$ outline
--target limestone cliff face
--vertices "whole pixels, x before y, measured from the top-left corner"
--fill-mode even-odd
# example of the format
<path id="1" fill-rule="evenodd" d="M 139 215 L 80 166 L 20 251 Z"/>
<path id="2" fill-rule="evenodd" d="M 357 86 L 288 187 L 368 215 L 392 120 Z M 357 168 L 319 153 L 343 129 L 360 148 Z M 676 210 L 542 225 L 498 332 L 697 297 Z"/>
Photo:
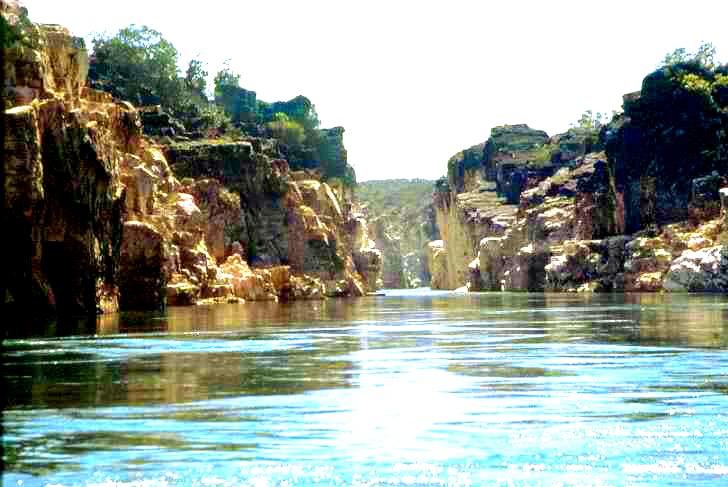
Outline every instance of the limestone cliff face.
<path id="1" fill-rule="evenodd" d="M 293 274 L 305 274 L 322 280 L 327 286 L 326 295 L 360 295 L 373 288 L 374 280 L 365 285 L 362 275 L 371 273 L 369 267 L 378 265 L 375 260 L 364 265 L 360 255 L 361 274 L 354 260 L 354 254 L 362 252 L 369 244 L 359 242 L 345 229 L 355 225 L 362 218 L 352 213 L 341 188 L 335 189 L 325 182 L 320 181 L 314 171 L 290 171 L 286 160 L 276 158 L 275 141 L 268 139 L 251 139 L 237 142 L 203 141 L 170 145 L 166 149 L 173 171 L 181 178 L 212 178 L 239 197 L 239 215 L 222 225 L 228 234 L 217 238 L 221 248 L 234 242 L 239 242 L 249 263 L 258 267 L 289 266 Z"/>
<path id="2" fill-rule="evenodd" d="M 433 283 L 432 287 L 436 289 L 454 289 L 465 285 L 469 274 L 469 265 L 477 255 L 479 241 L 487 235 L 501 235 L 514 219 L 517 207 L 505 203 L 496 193 L 494 185 L 487 183 L 477 190 L 458 194 L 451 191 L 437 192 L 434 197 L 435 218 L 444 249 L 439 251 L 444 264 L 430 269 Z"/>
<path id="3" fill-rule="evenodd" d="M 542 131 L 532 129 L 526 125 L 508 125 L 494 128 L 489 139 L 484 143 L 470 148 L 453 156 L 448 163 L 448 178 L 447 187 L 440 187 L 433 198 L 437 225 L 443 242 L 446 265 L 438 269 L 446 269 L 444 275 L 434 275 L 441 270 L 430 269 L 434 281 L 444 289 L 453 289 L 465 286 L 473 272 L 474 261 L 478 255 L 480 242 L 484 237 L 502 237 L 516 220 L 516 214 L 521 192 L 555 171 L 547 145 L 549 141 L 548 135 Z"/>
<path id="4" fill-rule="evenodd" d="M 636 186 L 638 195 L 654 195 L 655 178 L 615 174 L 615 166 L 603 152 L 583 154 L 564 163 L 563 136 L 550 139 L 549 145 L 560 145 L 560 157 L 551 162 L 551 175 L 519 169 L 527 175 L 518 194 L 519 205 L 508 207 L 506 194 L 510 189 L 497 181 L 483 183 L 477 191 L 459 193 L 444 191 L 436 196 L 437 222 L 444 240 L 431 242 L 429 263 L 433 274 L 433 287 L 448 289 L 463 287 L 472 291 L 528 290 L 533 291 L 728 291 L 728 256 L 724 236 L 728 197 L 727 180 L 717 173 L 693 179 L 691 193 L 685 205 L 685 219 L 679 222 L 649 226 L 626 236 L 624 232 L 634 218 L 629 212 L 636 207 L 653 222 L 661 203 L 649 198 L 638 203 L 625 200 L 624 185 L 620 186 L 620 177 Z M 494 225 L 494 219 L 482 218 L 496 213 L 509 217 L 500 219 L 501 225 Z M 502 172 L 497 165 L 489 174 L 496 180 Z M 587 150 L 588 144 L 581 144 L 574 153 Z M 520 158 L 517 153 L 508 160 Z"/>
<path id="5" fill-rule="evenodd" d="M 52 316 L 56 314 L 95 314 L 98 307 L 114 309 L 116 304 L 115 280 L 122 236 L 121 217 L 124 205 L 124 187 L 121 180 L 121 162 L 140 149 L 141 126 L 134 108 L 84 88 L 87 65 L 87 56 L 82 40 L 72 37 L 67 30 L 57 26 L 21 25 L 22 14 L 10 4 L 3 2 L 3 15 L 24 37 L 4 51 L 5 120 L 6 130 L 3 151 L 4 180 L 3 226 L 11 257 L 3 274 L 7 291 L 4 301 L 11 307 L 31 310 L 39 316 Z"/>
<path id="6" fill-rule="evenodd" d="M 355 190 L 355 195 L 362 214 L 367 216 L 369 224 L 370 238 L 381 252 L 382 260 L 381 285 L 387 289 L 415 288 L 429 285 L 430 279 L 427 263 L 428 253 L 427 243 L 437 237 L 434 225 L 434 211 L 431 203 L 433 187 L 433 180 L 389 180 L 369 181 L 358 184 Z"/>
<path id="7" fill-rule="evenodd" d="M 3 274 L 4 304 L 38 319 L 131 309 L 162 309 L 165 305 L 267 299 L 319 299 L 326 296 L 361 295 L 375 286 L 382 260 L 372 242 L 357 240 L 350 229 L 364 223 L 352 211 L 343 189 L 320 181 L 316 172 L 290 172 L 287 161 L 279 158 L 274 139 L 208 140 L 162 146 L 143 136 L 140 115 L 132 105 L 85 86 L 88 64 L 83 42 L 61 27 L 32 25 L 16 3 L 1 0 L 2 14 L 20 38 L 4 51 L 6 133 L 3 145 L 4 196 L 2 217 L 8 247 L 12 256 Z"/>

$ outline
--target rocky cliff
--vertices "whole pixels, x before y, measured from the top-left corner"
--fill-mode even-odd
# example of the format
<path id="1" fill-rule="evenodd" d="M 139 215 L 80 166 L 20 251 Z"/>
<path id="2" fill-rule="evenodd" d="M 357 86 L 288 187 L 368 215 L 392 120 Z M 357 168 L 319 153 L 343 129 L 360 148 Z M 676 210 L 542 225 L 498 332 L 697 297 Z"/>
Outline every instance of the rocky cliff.
<path id="1" fill-rule="evenodd" d="M 431 200 L 433 181 L 401 179 L 370 181 L 358 184 L 355 190 L 355 196 L 370 223 L 370 237 L 381 251 L 383 263 L 381 278 L 381 286 L 389 289 L 427 286 L 431 283 L 427 262 L 427 243 L 437 237 Z"/>
<path id="2" fill-rule="evenodd" d="M 4 90 L 3 225 L 10 256 L 3 276 L 4 306 L 41 320 L 57 316 L 88 315 L 120 309 L 160 309 L 169 304 L 270 299 L 321 298 L 325 296 L 362 295 L 375 284 L 370 276 L 379 273 L 380 255 L 364 231 L 356 231 L 367 223 L 351 210 L 345 187 L 320 181 L 317 171 L 291 171 L 286 160 L 280 158 L 276 139 L 244 137 L 160 144 L 144 136 L 139 112 L 132 105 L 85 86 L 89 60 L 83 42 L 60 26 L 32 24 L 15 1 L 1 0 L 2 20 L 10 35 L 3 47 Z"/>
<path id="3" fill-rule="evenodd" d="M 645 78 L 641 92 L 625 95 L 624 111 L 598 134 L 592 128 L 580 128 L 549 138 L 546 134 L 523 125 L 495 127 L 487 141 L 453 157 L 448 164 L 448 180 L 439 185 L 434 200 L 441 240 L 431 242 L 429 260 L 433 288 L 485 291 L 512 290 L 547 291 L 728 291 L 728 250 L 726 239 L 728 143 L 726 139 L 728 67 L 709 68 L 691 62 L 662 68 Z M 481 164 L 475 162 L 482 146 Z"/>

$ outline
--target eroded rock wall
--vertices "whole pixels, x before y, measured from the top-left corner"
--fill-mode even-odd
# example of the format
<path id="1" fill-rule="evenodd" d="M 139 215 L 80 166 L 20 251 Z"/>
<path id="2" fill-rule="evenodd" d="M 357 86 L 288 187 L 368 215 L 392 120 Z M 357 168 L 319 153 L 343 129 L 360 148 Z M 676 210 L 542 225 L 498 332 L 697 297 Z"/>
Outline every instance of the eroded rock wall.
<path id="1" fill-rule="evenodd" d="M 285 160 L 278 158 L 275 139 L 208 140 L 164 147 L 143 136 L 140 115 L 132 105 L 85 86 L 89 62 L 82 42 L 62 27 L 31 24 L 16 3 L 1 0 L 2 14 L 18 35 L 18 40 L 3 52 L 6 135 L 3 142 L 4 197 L 2 217 L 10 259 L 3 274 L 4 305 L 37 320 L 127 309 L 163 309 L 166 305 L 268 299 L 318 299 L 328 296 L 362 295 L 376 287 L 382 257 L 371 241 L 357 240 L 349 230 L 358 221 L 344 192 L 319 180 L 316 172 L 291 173 Z"/>
<path id="2" fill-rule="evenodd" d="M 82 41 L 59 26 L 38 26 L 25 21 L 22 13 L 3 2 L 3 15 L 21 39 L 3 51 L 5 115 L 6 132 L 3 144 L 4 188 L 3 226 L 10 257 L 3 275 L 7 292 L 4 298 L 5 305 L 42 317 L 58 315 L 94 315 L 98 309 L 115 310 L 118 304 L 116 281 L 122 235 L 121 221 L 125 197 L 120 168 L 121 160 L 140 150 L 141 128 L 135 108 L 84 88 L 87 65 L 87 54 Z"/>
<path id="3" fill-rule="evenodd" d="M 590 292 L 617 291 L 621 292 L 694 291 L 724 292 L 728 290 L 728 260 L 725 241 L 726 196 L 728 189 L 718 190 L 726 182 L 716 176 L 694 179 L 692 197 L 687 206 L 693 216 L 685 221 L 658 226 L 651 226 L 629 235 L 623 235 L 624 210 L 604 153 L 593 153 L 577 159 L 571 167 L 564 167 L 521 193 L 517 215 L 503 229 L 491 230 L 477 243 L 475 258 L 467 264 L 469 243 L 461 212 L 441 213 L 438 224 L 448 237 L 454 234 L 452 227 L 456 226 L 454 245 L 448 240 L 431 243 L 431 270 L 439 276 L 432 280 L 447 289 L 465 286 L 470 291 L 511 291 L 516 290 Z M 452 247 L 464 254 L 453 260 L 449 255 Z M 648 205 L 642 211 L 655 211 Z"/>

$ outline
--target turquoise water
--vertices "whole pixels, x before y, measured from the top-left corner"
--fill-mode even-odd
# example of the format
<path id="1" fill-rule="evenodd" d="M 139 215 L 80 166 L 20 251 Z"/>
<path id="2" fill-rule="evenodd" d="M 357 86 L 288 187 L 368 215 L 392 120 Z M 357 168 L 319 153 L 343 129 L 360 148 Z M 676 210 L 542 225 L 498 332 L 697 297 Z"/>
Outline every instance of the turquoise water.
<path id="1" fill-rule="evenodd" d="M 285 304 L 261 303 L 170 309 L 167 316 L 139 315 L 103 317 L 95 335 L 13 340 L 4 342 L 3 485 L 96 486 L 385 485 L 728 485 L 728 296 L 488 294 L 464 295 L 417 290 L 359 299 Z"/>

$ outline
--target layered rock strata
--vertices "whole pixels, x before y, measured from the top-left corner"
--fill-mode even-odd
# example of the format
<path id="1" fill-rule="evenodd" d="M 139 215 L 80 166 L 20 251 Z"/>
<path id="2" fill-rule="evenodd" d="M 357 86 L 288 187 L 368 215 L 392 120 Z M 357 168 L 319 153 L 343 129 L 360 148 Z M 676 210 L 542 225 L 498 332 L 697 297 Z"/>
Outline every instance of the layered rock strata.
<path id="1" fill-rule="evenodd" d="M 3 223 L 11 256 L 3 276 L 5 305 L 38 319 L 131 309 L 161 309 L 168 305 L 253 300 L 319 299 L 328 296 L 360 296 L 375 287 L 382 259 L 372 241 L 349 231 L 367 223 L 352 212 L 343 189 L 320 181 L 316 172 L 290 171 L 286 160 L 278 158 L 275 139 L 207 140 L 164 147 L 144 137 L 139 113 L 132 105 L 85 86 L 89 60 L 83 42 L 61 27 L 31 24 L 16 3 L 2 0 L 2 16 L 19 38 L 3 52 L 6 132 L 3 149 L 4 190 Z"/>
<path id="2" fill-rule="evenodd" d="M 686 218 L 680 221 L 646 226 L 630 234 L 623 234 L 631 224 L 628 207 L 639 206 L 643 220 L 654 221 L 662 203 L 647 199 L 638 204 L 626 200 L 615 165 L 604 152 L 584 154 L 593 145 L 582 143 L 568 151 L 564 149 L 565 135 L 550 139 L 550 154 L 559 154 L 537 170 L 530 169 L 529 158 L 540 148 L 526 147 L 526 154 L 514 150 L 508 155 L 488 158 L 488 148 L 499 144 L 487 141 L 483 167 L 472 169 L 484 180 L 478 189 L 457 193 L 459 187 L 467 188 L 467 184 L 450 184 L 448 190 L 436 194 L 437 221 L 443 240 L 430 243 L 430 268 L 433 275 L 433 288 L 490 291 L 526 290 L 531 291 L 699 291 L 728 292 L 728 254 L 725 237 L 728 188 L 721 189 L 728 181 L 716 172 L 692 179 L 690 196 L 685 202 Z M 649 196 L 654 190 L 656 180 L 640 176 L 628 184 L 637 187 L 639 194 Z M 509 205 L 514 177 L 519 173 L 518 206 Z M 525 145 L 530 139 L 523 134 L 525 126 L 516 126 Z M 527 161 L 517 169 L 510 167 L 513 160 Z M 504 179 L 504 160 L 512 176 Z"/>
<path id="3" fill-rule="evenodd" d="M 116 278 L 121 247 L 125 189 L 121 179 L 122 160 L 142 152 L 141 127 L 136 111 L 130 105 L 84 88 L 88 56 L 82 42 L 61 27 L 29 24 L 16 4 L 2 2 L 3 15 L 19 39 L 3 51 L 5 118 L 3 153 L 4 184 L 3 226 L 9 258 L 3 276 L 6 293 L 3 301 L 10 307 L 27 310 L 38 316 L 53 316 L 57 314 L 95 314 L 98 308 L 113 309 L 117 307 Z"/>

